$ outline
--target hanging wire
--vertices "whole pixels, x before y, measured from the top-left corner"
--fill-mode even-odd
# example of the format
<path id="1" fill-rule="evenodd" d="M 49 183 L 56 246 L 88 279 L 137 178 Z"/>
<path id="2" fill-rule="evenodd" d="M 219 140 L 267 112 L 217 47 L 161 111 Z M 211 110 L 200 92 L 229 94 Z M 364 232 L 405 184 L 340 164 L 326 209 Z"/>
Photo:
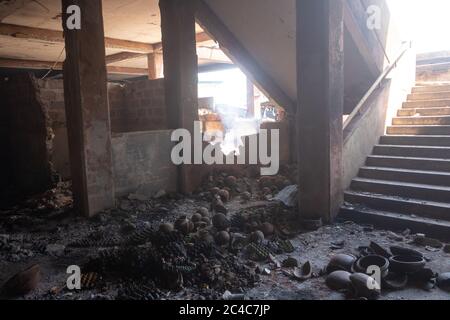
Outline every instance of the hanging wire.
<path id="1" fill-rule="evenodd" d="M 59 55 L 54 64 L 48 71 L 41 79 L 42 80 L 43 80 L 54 70 L 58 63 L 65 49 L 65 46 L 64 46 L 61 51 Z"/>

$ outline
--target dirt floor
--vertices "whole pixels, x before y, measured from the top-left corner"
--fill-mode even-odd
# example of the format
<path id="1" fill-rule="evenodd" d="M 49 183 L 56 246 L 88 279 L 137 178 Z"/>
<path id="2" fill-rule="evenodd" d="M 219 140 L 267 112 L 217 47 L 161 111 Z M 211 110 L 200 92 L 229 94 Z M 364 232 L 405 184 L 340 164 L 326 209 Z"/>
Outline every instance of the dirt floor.
<path id="1" fill-rule="evenodd" d="M 372 241 L 385 248 L 395 245 L 418 250 L 423 253 L 427 261 L 427 267 L 438 273 L 450 272 L 450 254 L 438 245 L 420 246 L 414 243 L 415 235 L 401 229 L 396 233 L 344 221 L 309 232 L 302 229 L 294 208 L 289 208 L 277 201 L 268 201 L 279 191 L 293 182 L 283 176 L 271 179 L 230 178 L 225 173 L 210 177 L 201 191 L 187 198 L 176 194 L 168 195 L 161 191 L 151 197 L 132 195 L 118 200 L 117 207 L 88 220 L 73 214 L 69 185 L 64 184 L 19 206 L 0 212 L 0 285 L 21 270 L 35 264 L 39 264 L 41 277 L 36 289 L 25 296 L 13 297 L 17 299 L 52 299 L 56 300 L 99 299 L 222 299 L 231 297 L 250 299 L 355 299 L 347 294 L 330 290 L 325 283 L 324 269 L 334 254 L 345 253 L 360 256 Z M 409 284 L 406 288 L 396 291 L 383 290 L 379 299 L 450 299 L 449 293 L 433 286 L 426 287 Z M 81 290 L 66 289 L 67 268 L 72 265 L 80 266 L 83 277 Z M 284 263 L 288 257 L 295 258 L 300 266 L 309 261 L 312 268 L 312 277 L 305 280 L 295 276 L 297 269 Z M 172 225 L 167 222 L 175 223 L 177 230 L 171 231 Z M 213 217 L 223 210 L 227 215 Z M 264 240 L 258 231 L 265 231 Z M 222 197 L 214 197 L 218 192 Z"/>

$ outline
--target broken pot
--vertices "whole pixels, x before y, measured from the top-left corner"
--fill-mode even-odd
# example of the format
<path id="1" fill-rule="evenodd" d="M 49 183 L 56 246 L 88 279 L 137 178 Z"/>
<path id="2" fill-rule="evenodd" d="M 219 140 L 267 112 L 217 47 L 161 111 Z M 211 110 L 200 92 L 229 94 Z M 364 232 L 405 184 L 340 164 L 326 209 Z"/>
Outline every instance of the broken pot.
<path id="1" fill-rule="evenodd" d="M 0 292 L 0 296 L 11 297 L 16 297 L 25 295 L 34 290 L 35 290 L 41 278 L 40 266 L 37 264 L 35 264 L 23 271 L 18 273 L 12 277 L 5 283 Z"/>
<path id="2" fill-rule="evenodd" d="M 354 267 L 355 271 L 363 273 L 368 273 L 369 266 L 370 267 L 375 266 L 379 268 L 381 272 L 381 276 L 382 278 L 386 276 L 387 276 L 389 269 L 389 260 L 382 256 L 378 255 L 369 255 L 362 257 L 355 262 Z"/>
<path id="3" fill-rule="evenodd" d="M 393 272 L 400 273 L 414 273 L 420 270 L 425 267 L 426 262 L 423 257 L 403 255 L 394 256 L 389 259 L 390 263 L 390 268 Z"/>

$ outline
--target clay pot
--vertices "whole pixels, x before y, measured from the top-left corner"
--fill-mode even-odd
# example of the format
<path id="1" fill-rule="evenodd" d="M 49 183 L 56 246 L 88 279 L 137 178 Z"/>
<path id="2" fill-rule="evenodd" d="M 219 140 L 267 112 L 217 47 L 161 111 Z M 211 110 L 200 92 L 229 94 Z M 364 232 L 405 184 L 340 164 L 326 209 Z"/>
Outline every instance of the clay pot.
<path id="1" fill-rule="evenodd" d="M 305 262 L 300 268 L 295 268 L 293 274 L 296 279 L 302 281 L 309 279 L 312 275 L 312 267 L 309 261 Z"/>
<path id="2" fill-rule="evenodd" d="M 207 224 L 208 226 L 211 225 L 211 221 L 209 217 L 202 217 L 201 222 L 203 222 Z"/>
<path id="3" fill-rule="evenodd" d="M 199 238 L 204 242 L 208 244 L 210 244 L 214 243 L 214 239 L 213 237 L 208 230 L 200 230 L 199 233 Z"/>
<path id="4" fill-rule="evenodd" d="M 326 271 L 329 274 L 335 271 L 341 270 L 350 272 L 352 268 L 353 265 L 357 259 L 355 256 L 347 254 L 338 254 L 333 256 L 327 266 Z"/>
<path id="5" fill-rule="evenodd" d="M 368 299 L 376 299 L 380 294 L 380 285 L 373 278 L 366 274 L 362 273 L 355 273 L 350 275 L 350 279 L 352 286 L 354 295 L 357 297 L 360 297 Z"/>
<path id="6" fill-rule="evenodd" d="M 423 259 L 424 255 L 422 253 L 413 249 L 405 248 L 397 246 L 391 246 L 390 249 L 393 255 L 398 256 L 415 256 L 422 257 Z"/>
<path id="7" fill-rule="evenodd" d="M 443 274 L 439 274 L 437 278 L 437 286 L 442 290 L 450 292 L 450 273 L 441 273 Z"/>
<path id="8" fill-rule="evenodd" d="M 273 235 L 275 230 L 273 225 L 267 222 L 264 222 L 260 227 L 260 231 L 263 232 L 264 236 L 267 237 Z"/>
<path id="9" fill-rule="evenodd" d="M 293 268 L 298 267 L 298 263 L 297 259 L 296 259 L 292 257 L 289 257 L 282 262 L 282 267 L 287 268 Z"/>
<path id="10" fill-rule="evenodd" d="M 3 286 L 1 291 L 1 295 L 8 297 L 16 297 L 25 295 L 36 289 L 39 282 L 41 278 L 40 265 L 36 264 L 23 271 L 18 273 L 9 279 Z"/>
<path id="11" fill-rule="evenodd" d="M 163 233 L 170 233 L 174 231 L 174 227 L 173 224 L 169 223 L 164 223 L 159 226 L 159 231 Z"/>
<path id="12" fill-rule="evenodd" d="M 203 217 L 208 217 L 210 216 L 209 211 L 208 209 L 204 207 L 201 207 L 197 209 L 197 213 L 198 213 Z"/>
<path id="13" fill-rule="evenodd" d="M 220 188 L 216 187 L 214 187 L 210 189 L 211 194 L 214 196 L 218 194 L 220 190 Z"/>
<path id="14" fill-rule="evenodd" d="M 219 195 L 216 195 L 213 200 L 211 205 L 213 210 L 216 212 L 221 213 L 227 214 L 227 210 L 224 204 Z"/>
<path id="15" fill-rule="evenodd" d="M 354 266 L 355 270 L 362 273 L 367 273 L 367 269 L 371 266 L 376 266 L 380 268 L 382 278 L 386 276 L 387 276 L 389 269 L 389 260 L 382 256 L 378 255 L 369 255 L 361 258 L 357 260 Z"/>
<path id="16" fill-rule="evenodd" d="M 351 273 L 350 273 L 346 271 L 338 270 L 340 271 L 335 271 L 329 274 L 326 279 L 326 284 L 330 289 L 338 291 L 345 290 L 349 290 L 349 287 L 350 289 L 352 283 L 350 279 Z"/>
<path id="17" fill-rule="evenodd" d="M 219 214 L 214 215 L 212 219 L 213 226 L 218 230 L 221 231 L 223 231 L 229 228 L 231 224 L 227 217 L 223 214 L 221 213 L 217 213 Z"/>
<path id="18" fill-rule="evenodd" d="M 423 269 L 426 263 L 426 262 L 423 257 L 415 256 L 394 256 L 389 259 L 390 263 L 390 268 L 393 272 L 400 273 L 406 273 L 406 274 L 418 272 L 419 270 Z"/>
<path id="19" fill-rule="evenodd" d="M 194 223 L 200 222 L 202 218 L 202 215 L 201 215 L 197 213 L 195 214 L 191 217 L 191 221 Z"/>
<path id="20" fill-rule="evenodd" d="M 195 226 L 194 226 L 193 222 L 184 217 L 185 218 L 180 219 L 175 222 L 175 228 L 182 233 L 186 235 L 194 231 Z"/>
<path id="21" fill-rule="evenodd" d="M 225 231 L 221 231 L 216 234 L 215 239 L 216 243 L 220 246 L 224 246 L 229 244 L 230 240 L 230 236 L 228 232 Z"/>
<path id="22" fill-rule="evenodd" d="M 401 290 L 405 288 L 408 283 L 408 275 L 389 272 L 387 276 L 382 279 L 383 288 L 386 288 L 392 290 Z"/>
<path id="23" fill-rule="evenodd" d="M 233 176 L 229 176 L 225 178 L 225 184 L 230 188 L 234 188 L 237 184 L 237 178 Z"/>
<path id="24" fill-rule="evenodd" d="M 261 243 L 264 239 L 265 237 L 263 232 L 258 230 L 258 231 L 253 232 L 250 234 L 249 241 L 253 243 Z"/>
<path id="25" fill-rule="evenodd" d="M 227 190 L 223 189 L 221 190 L 220 190 L 218 194 L 223 202 L 228 202 L 230 199 L 230 194 Z"/>

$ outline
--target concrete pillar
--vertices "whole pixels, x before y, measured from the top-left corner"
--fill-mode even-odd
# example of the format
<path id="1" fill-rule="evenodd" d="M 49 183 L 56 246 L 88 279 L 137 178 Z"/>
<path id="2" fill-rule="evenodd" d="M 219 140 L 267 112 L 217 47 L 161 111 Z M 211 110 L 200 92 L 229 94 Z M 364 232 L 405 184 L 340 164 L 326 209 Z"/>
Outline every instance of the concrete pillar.
<path id="1" fill-rule="evenodd" d="M 166 105 L 169 125 L 171 129 L 184 128 L 193 133 L 194 121 L 198 121 L 198 60 L 196 50 L 195 15 L 196 10 L 195 5 L 196 1 L 176 0 L 160 0 L 162 38 Z M 181 165 L 180 170 L 179 180 L 180 192 L 191 193 L 200 182 L 195 180 L 201 178 L 199 174 L 194 172 L 193 166 L 185 165 Z"/>
<path id="2" fill-rule="evenodd" d="M 342 118 L 343 110 L 344 81 L 343 70 L 343 0 L 297 0 L 297 43 L 298 93 L 297 130 L 298 137 L 299 193 L 299 208 L 302 219 L 309 220 L 316 220 L 321 218 L 323 222 L 331 222 L 337 214 L 343 198 L 342 177 L 343 172 L 342 161 L 343 133 L 343 122 Z"/>
<path id="3" fill-rule="evenodd" d="M 66 59 L 64 63 L 64 93 L 67 122 L 73 191 L 76 208 L 85 215 L 91 216 L 103 210 L 114 206 L 114 189 L 112 163 L 110 122 L 107 89 L 107 78 L 105 62 L 105 52 L 102 10 L 102 0 L 62 0 L 63 19 L 66 53 Z M 68 16 L 66 15 L 67 7 L 76 4 L 81 10 L 81 29 L 69 30 L 66 23 Z"/>

